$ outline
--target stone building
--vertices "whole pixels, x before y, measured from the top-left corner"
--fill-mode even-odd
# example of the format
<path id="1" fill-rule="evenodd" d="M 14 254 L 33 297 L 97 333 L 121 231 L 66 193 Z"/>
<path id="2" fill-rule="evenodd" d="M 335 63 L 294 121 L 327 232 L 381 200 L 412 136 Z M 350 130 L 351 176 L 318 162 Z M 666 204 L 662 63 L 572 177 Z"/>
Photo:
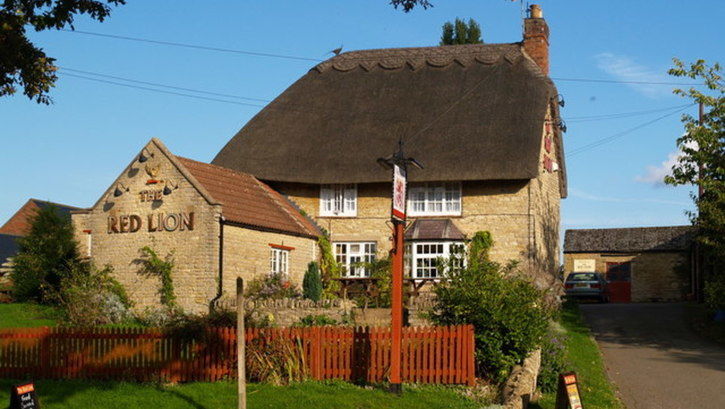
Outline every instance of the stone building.
<path id="1" fill-rule="evenodd" d="M 409 276 L 416 280 L 437 279 L 441 274 L 436 267 L 436 258 L 449 256 L 477 231 L 490 231 L 496 243 L 491 256 L 498 261 L 516 260 L 544 286 L 551 284 L 559 264 L 559 243 L 560 201 L 568 193 L 560 114 L 561 98 L 549 77 L 549 28 L 536 5 L 525 22 L 524 41 L 517 43 L 363 50 L 343 53 L 315 66 L 253 118 L 224 147 L 211 163 L 252 174 L 289 198 L 329 233 L 337 259 L 346 266 L 347 278 L 364 278 L 370 273 L 356 263 L 386 256 L 391 247 L 390 235 L 391 175 L 375 162 L 392 154 L 402 140 L 406 156 L 414 157 L 425 168 L 409 170 L 408 214 L 412 224 L 407 235 Z"/>
<path id="2" fill-rule="evenodd" d="M 284 197 L 251 175 L 173 155 L 158 139 L 152 139 L 131 162 L 91 208 L 73 212 L 73 222 L 82 251 L 98 266 L 112 265 L 115 276 L 126 289 L 138 308 L 159 305 L 160 278 L 140 275 L 141 248 L 148 245 L 162 257 L 172 253 L 176 266 L 171 276 L 178 304 L 187 311 L 200 312 L 208 310 L 210 303 L 235 292 L 237 276 L 249 279 L 273 272 L 286 273 L 291 281 L 299 285 L 309 262 L 316 259 L 318 229 Z"/>
<path id="3" fill-rule="evenodd" d="M 14 214 L 0 228 L 0 301 L 9 297 L 11 285 L 9 278 L 13 266 L 12 261 L 18 250 L 17 239 L 24 236 L 30 231 L 32 219 L 38 211 L 44 208 L 51 207 L 56 211 L 59 216 L 69 220 L 71 216 L 70 212 L 78 209 L 77 207 L 46 201 L 31 198 Z"/>
<path id="4" fill-rule="evenodd" d="M 567 230 L 565 234 L 564 251 L 564 270 L 565 276 L 573 272 L 596 272 L 604 274 L 610 282 L 611 300 L 615 302 L 624 302 L 671 301 L 684 299 L 690 291 L 691 259 L 694 232 L 692 226 L 670 226 L 666 227 L 655 227 Z"/>

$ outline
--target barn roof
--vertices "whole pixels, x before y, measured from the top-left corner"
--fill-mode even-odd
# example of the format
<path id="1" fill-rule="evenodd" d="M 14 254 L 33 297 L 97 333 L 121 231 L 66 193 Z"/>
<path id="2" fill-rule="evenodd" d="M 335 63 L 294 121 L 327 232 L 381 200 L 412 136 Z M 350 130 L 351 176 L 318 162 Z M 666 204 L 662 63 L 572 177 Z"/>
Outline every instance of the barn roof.
<path id="1" fill-rule="evenodd" d="M 81 210 L 77 207 L 51 202 L 31 198 L 9 219 L 0 228 L 0 234 L 4 234 L 16 236 L 25 236 L 30 230 L 32 217 L 41 209 L 52 206 L 60 216 L 70 220 L 70 211 Z"/>
<path id="2" fill-rule="evenodd" d="M 683 251 L 689 249 L 695 232 L 692 226 L 665 226 L 660 227 L 613 228 L 605 229 L 581 229 L 565 230 L 564 253 L 589 252 L 631 252 L 654 251 Z"/>
<path id="3" fill-rule="evenodd" d="M 362 183 L 387 181 L 391 176 L 376 163 L 377 158 L 389 156 L 402 136 L 406 141 L 406 154 L 414 157 L 426 167 L 409 174 L 411 181 L 531 179 L 538 175 L 544 117 L 548 106 L 556 106 L 550 102 L 557 92 L 553 84 L 524 52 L 521 43 L 365 50 L 343 53 L 319 64 L 287 89 L 244 126 L 219 153 L 211 163 L 253 174 L 262 180 L 309 183 Z M 559 157 L 562 178 L 565 183 L 563 158 Z M 556 137 L 561 152 L 561 136 Z"/>

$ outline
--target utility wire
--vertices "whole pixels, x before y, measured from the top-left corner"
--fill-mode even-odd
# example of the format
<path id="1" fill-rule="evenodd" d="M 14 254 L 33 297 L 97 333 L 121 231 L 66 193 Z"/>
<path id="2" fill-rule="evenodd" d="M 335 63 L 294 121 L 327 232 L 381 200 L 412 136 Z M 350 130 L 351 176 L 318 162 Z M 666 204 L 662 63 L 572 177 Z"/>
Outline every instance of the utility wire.
<path id="1" fill-rule="evenodd" d="M 596 121 L 614 119 L 618 119 L 643 115 L 660 112 L 664 112 L 686 107 L 690 106 L 692 104 L 684 104 L 686 105 L 681 105 L 664 108 L 650 110 L 608 114 L 587 116 L 572 117 L 566 118 L 566 123 L 583 122 Z"/>
<path id="2" fill-rule="evenodd" d="M 257 52 L 233 49 L 224 48 L 193 44 L 156 40 L 125 36 L 92 32 L 86 31 L 66 29 L 61 29 L 61 31 L 100 37 L 110 38 L 131 41 L 178 47 L 197 49 L 229 53 L 266 57 L 305 61 L 321 62 L 322 60 L 316 58 L 312 58 L 296 56 L 277 54 Z"/>
<path id="3" fill-rule="evenodd" d="M 626 130 L 598 140 L 586 145 L 574 149 L 565 155 L 568 158 L 610 142 L 642 128 L 683 111 L 687 108 L 696 105 L 694 104 L 689 104 L 685 107 L 681 108 L 674 112 L 668 113 L 659 117 L 636 126 Z"/>
<path id="4" fill-rule="evenodd" d="M 166 88 L 178 90 L 223 97 L 230 98 L 261 102 L 271 102 L 271 100 L 258 98 L 240 96 L 236 95 L 213 92 L 164 84 L 144 81 L 104 74 L 88 71 L 74 69 L 63 67 L 59 67 L 62 72 L 70 72 L 89 75 L 140 84 L 149 85 L 156 87 Z"/>
<path id="5" fill-rule="evenodd" d="M 615 80 L 603 79 L 572 78 L 550 77 L 551 80 L 559 81 L 572 82 L 606 83 L 629 84 L 652 85 L 670 85 L 693 86 L 704 86 L 704 83 L 690 83 L 668 82 L 640 81 Z"/>
<path id="6" fill-rule="evenodd" d="M 233 49 L 202 45 L 166 41 L 143 38 L 93 32 L 87 31 L 67 29 L 61 29 L 61 31 L 92 36 L 139 42 L 161 45 L 204 50 L 247 55 L 286 59 L 303 61 L 322 62 L 323 60 L 316 58 L 250 51 Z M 574 82 L 606 83 L 627 84 L 656 85 L 669 85 L 694 86 L 705 85 L 700 83 L 692 83 L 645 81 L 635 81 L 600 79 L 578 78 L 549 77 L 553 80 L 559 81 Z"/>
<path id="7" fill-rule="evenodd" d="M 102 83 L 111 84 L 119 86 L 150 91 L 167 94 L 181 96 L 198 99 L 225 103 L 239 105 L 255 107 L 264 107 L 264 105 L 255 104 L 221 99 L 183 93 L 179 92 L 169 91 L 136 85 L 129 84 L 97 78 L 95 78 L 69 73 L 61 73 L 61 75 L 93 81 Z"/>

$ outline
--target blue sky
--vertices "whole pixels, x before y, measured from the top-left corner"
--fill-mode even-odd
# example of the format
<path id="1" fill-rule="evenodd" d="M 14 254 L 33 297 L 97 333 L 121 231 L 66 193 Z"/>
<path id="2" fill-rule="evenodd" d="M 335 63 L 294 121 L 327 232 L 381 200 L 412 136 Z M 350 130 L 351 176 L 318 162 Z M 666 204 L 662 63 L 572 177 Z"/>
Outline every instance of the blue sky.
<path id="1" fill-rule="evenodd" d="M 84 207 L 92 205 L 149 137 L 160 137 L 175 154 L 207 161 L 261 108 L 175 96 L 95 82 L 61 74 L 50 106 L 38 105 L 21 96 L 0 99 L 0 223 L 8 218 L 30 197 Z M 389 6 L 387 0 L 325 1 L 129 1 L 102 24 L 81 18 L 75 23 L 78 30 L 242 50 L 325 59 L 329 51 L 343 44 L 345 50 L 436 45 L 442 23 L 455 17 L 474 18 L 482 24 L 485 42 L 513 42 L 521 40 L 521 3 L 502 0 L 472 1 L 433 0 L 435 7 L 406 14 Z M 717 40 L 725 5 L 721 0 L 642 2 L 615 0 L 605 2 L 544 0 L 539 2 L 551 29 L 551 77 L 556 78 L 581 78 L 656 82 L 677 81 L 666 76 L 672 57 L 725 62 L 725 43 Z M 569 195 L 563 203 L 562 228 L 669 225 L 689 223 L 683 210 L 692 208 L 688 187 L 672 188 L 656 183 L 675 154 L 675 139 L 683 132 L 677 113 L 594 148 L 568 156 Z M 171 47 L 63 32 L 44 32 L 31 35 L 61 67 L 181 87 L 272 100 L 316 63 L 311 62 Z M 672 86 L 555 81 L 566 102 L 562 117 L 570 118 L 564 144 L 569 152 L 655 119 L 675 110 L 604 120 L 590 120 L 584 117 L 670 108 L 688 103 L 671 93 Z"/>

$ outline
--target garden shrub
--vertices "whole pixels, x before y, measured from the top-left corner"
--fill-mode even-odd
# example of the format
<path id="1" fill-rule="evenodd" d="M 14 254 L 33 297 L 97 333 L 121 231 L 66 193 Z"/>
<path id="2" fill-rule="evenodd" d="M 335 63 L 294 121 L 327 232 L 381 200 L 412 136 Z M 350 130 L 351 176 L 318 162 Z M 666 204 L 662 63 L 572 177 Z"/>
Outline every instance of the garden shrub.
<path id="1" fill-rule="evenodd" d="M 275 385 L 282 385 L 305 380 L 309 375 L 305 360 L 304 350 L 300 342 L 279 337 L 272 338 L 264 337 L 263 332 L 260 337 L 246 344 L 246 371 L 248 379 L 253 382 L 260 382 Z"/>
<path id="2" fill-rule="evenodd" d="M 304 298 L 314 301 L 319 301 L 322 295 L 322 290 L 323 290 L 321 277 L 318 263 L 314 262 L 309 262 L 303 281 L 303 294 Z"/>
<path id="3" fill-rule="evenodd" d="M 343 268 L 336 260 L 334 255 L 329 237 L 327 234 L 322 234 L 318 239 L 318 246 L 320 250 L 320 266 L 323 288 L 322 297 L 326 299 L 336 299 L 340 290 L 340 284 L 336 279 L 341 277 Z"/>
<path id="4" fill-rule="evenodd" d="M 145 246 L 138 250 L 141 254 L 141 258 L 136 261 L 140 266 L 139 274 L 149 277 L 159 277 L 161 284 L 159 290 L 160 300 L 161 304 L 171 309 L 176 308 L 176 298 L 174 290 L 172 274 L 175 264 L 173 251 L 169 253 L 162 259 L 156 250 L 149 246 Z"/>
<path id="5" fill-rule="evenodd" d="M 113 270 L 109 265 L 100 270 L 89 264 L 75 266 L 67 277 L 62 279 L 57 299 L 65 322 L 71 325 L 83 327 L 87 326 L 102 325 L 126 322 L 132 318 L 130 310 L 132 305 L 122 285 L 111 276 Z"/>
<path id="6" fill-rule="evenodd" d="M 323 326 L 334 326 L 339 324 L 338 321 L 327 316 L 322 314 L 316 315 L 311 314 L 301 318 L 298 322 L 293 325 L 295 327 L 300 327 Z"/>
<path id="7" fill-rule="evenodd" d="M 479 375 L 495 382 L 501 382 L 505 380 L 513 366 L 520 363 L 528 354 L 540 346 L 548 328 L 553 311 L 543 303 L 543 293 L 516 272 L 516 263 L 512 262 L 504 266 L 488 259 L 487 249 L 478 252 L 474 260 L 465 268 L 447 268 L 448 278 L 435 287 L 436 303 L 428 317 L 438 325 L 473 324 L 476 344 L 475 359 Z M 483 244 L 492 243 L 489 235 L 488 240 L 482 240 Z"/>
<path id="8" fill-rule="evenodd" d="M 60 289 L 61 282 L 77 265 L 81 263 L 71 221 L 60 214 L 55 206 L 44 206 L 31 217 L 29 234 L 17 240 L 19 251 L 13 259 L 13 270 L 11 274 L 14 298 L 19 301 L 34 301 L 44 303 L 51 303 L 56 300 Z"/>
<path id="9" fill-rule="evenodd" d="M 297 287 L 288 279 L 286 275 L 279 273 L 271 273 L 251 280 L 245 292 L 246 297 L 253 300 L 268 299 L 299 298 L 301 295 Z"/>
<path id="10" fill-rule="evenodd" d="M 540 389 L 544 392 L 555 392 L 558 386 L 558 378 L 560 374 L 566 371 L 566 335 L 561 331 L 556 328 L 551 327 L 543 340 L 541 347 L 541 365 L 537 383 Z"/>

